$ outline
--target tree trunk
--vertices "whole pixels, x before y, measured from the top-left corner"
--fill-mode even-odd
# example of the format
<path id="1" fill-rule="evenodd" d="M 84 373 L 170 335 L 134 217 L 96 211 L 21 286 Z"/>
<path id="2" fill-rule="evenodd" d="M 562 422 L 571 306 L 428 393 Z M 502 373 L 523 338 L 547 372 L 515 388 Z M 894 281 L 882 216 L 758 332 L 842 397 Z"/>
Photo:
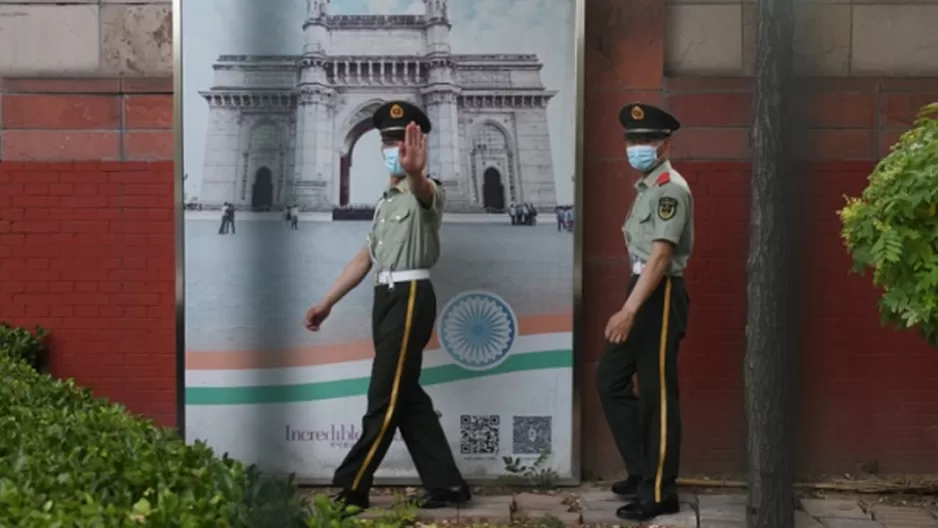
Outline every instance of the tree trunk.
<path id="1" fill-rule="evenodd" d="M 753 125 L 753 164 L 751 184 L 750 230 L 747 292 L 748 296 L 747 345 L 744 369 L 745 403 L 748 426 L 749 491 L 747 514 L 748 528 L 793 528 L 794 503 L 791 446 L 790 356 L 794 353 L 792 302 L 794 298 L 788 291 L 795 288 L 791 222 L 791 187 L 796 158 L 792 141 L 792 92 L 794 88 L 793 19 L 793 0 L 758 0 L 757 53 Z"/>

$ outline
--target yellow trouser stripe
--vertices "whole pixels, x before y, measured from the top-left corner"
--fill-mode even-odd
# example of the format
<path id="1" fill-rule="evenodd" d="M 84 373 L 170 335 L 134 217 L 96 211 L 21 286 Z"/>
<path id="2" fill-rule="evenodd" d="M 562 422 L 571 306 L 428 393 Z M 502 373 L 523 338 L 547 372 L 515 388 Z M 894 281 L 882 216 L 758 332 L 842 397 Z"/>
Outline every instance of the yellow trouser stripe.
<path id="1" fill-rule="evenodd" d="M 659 347 L 659 374 L 660 396 L 660 426 L 659 459 L 657 467 L 654 492 L 655 502 L 662 502 L 661 489 L 662 484 L 664 465 L 667 453 L 667 400 L 666 367 L 670 309 L 671 285 L 670 277 L 665 277 L 665 287 Z"/>
<path id="2" fill-rule="evenodd" d="M 369 451 L 352 484 L 351 491 L 356 491 L 372 460 L 382 440 L 387 433 L 391 423 L 395 410 L 400 387 L 400 382 L 405 362 L 409 339 L 412 328 L 416 294 L 417 281 L 411 281 L 405 320 L 404 332 L 401 342 L 398 360 L 391 390 L 390 399 L 381 428 Z"/>

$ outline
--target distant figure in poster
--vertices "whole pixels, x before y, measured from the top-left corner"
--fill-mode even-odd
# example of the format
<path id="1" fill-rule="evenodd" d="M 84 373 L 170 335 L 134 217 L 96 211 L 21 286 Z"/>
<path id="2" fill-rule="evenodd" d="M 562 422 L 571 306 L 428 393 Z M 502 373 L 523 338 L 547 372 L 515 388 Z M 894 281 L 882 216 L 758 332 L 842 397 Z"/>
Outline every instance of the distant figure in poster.
<path id="1" fill-rule="evenodd" d="M 419 383 L 423 352 L 431 336 L 436 316 L 437 302 L 429 271 L 440 257 L 440 229 L 445 198 L 443 186 L 425 176 L 427 157 L 426 142 L 432 125 L 422 110 L 407 102 L 391 101 L 377 109 L 372 119 L 374 127 L 380 131 L 385 165 L 390 175 L 390 185 L 376 206 L 371 230 L 363 247 L 345 268 L 324 299 L 306 312 L 305 327 L 316 332 L 330 313 L 333 306 L 362 281 L 373 267 L 377 268 L 372 321 L 375 355 L 368 394 L 368 407 L 362 422 L 362 434 L 334 474 L 333 484 L 342 490 L 335 499 L 344 505 L 367 508 L 374 473 L 386 454 L 395 431 L 399 429 L 427 492 L 419 501 L 422 508 L 438 508 L 470 501 L 471 493 L 456 464 L 432 401 Z"/>
<path id="2" fill-rule="evenodd" d="M 226 207 L 226 212 L 228 220 L 228 224 L 231 234 L 236 234 L 235 225 L 235 214 L 236 210 L 234 205 L 229 202 Z"/>
<path id="3" fill-rule="evenodd" d="M 290 226 L 292 230 L 298 230 L 299 207 L 295 203 L 289 207 L 290 222 Z"/>
<path id="4" fill-rule="evenodd" d="M 218 234 L 235 234 L 234 219 L 234 206 L 228 202 L 224 202 L 221 211 L 221 222 Z"/>
<path id="5" fill-rule="evenodd" d="M 510 218 L 511 225 L 517 225 L 518 215 L 518 208 L 516 203 L 512 202 L 508 208 L 508 214 Z"/>
<path id="6" fill-rule="evenodd" d="M 623 227 L 625 241 L 633 266 L 626 303 L 608 320 L 605 330 L 606 346 L 597 369 L 597 386 L 605 415 L 629 474 L 628 479 L 613 484 L 612 492 L 631 500 L 616 512 L 620 518 L 642 522 L 663 514 L 677 513 L 680 509 L 676 487 L 682 438 L 677 371 L 677 351 L 687 329 L 689 302 L 683 275 L 694 245 L 693 198 L 686 180 L 673 169 L 668 159 L 671 134 L 680 128 L 679 121 L 666 111 L 650 105 L 635 103 L 621 108 L 619 118 L 624 128 L 629 163 L 643 176 L 635 185 L 637 193 Z M 637 373 L 638 393 L 636 397 L 632 378 Z"/>

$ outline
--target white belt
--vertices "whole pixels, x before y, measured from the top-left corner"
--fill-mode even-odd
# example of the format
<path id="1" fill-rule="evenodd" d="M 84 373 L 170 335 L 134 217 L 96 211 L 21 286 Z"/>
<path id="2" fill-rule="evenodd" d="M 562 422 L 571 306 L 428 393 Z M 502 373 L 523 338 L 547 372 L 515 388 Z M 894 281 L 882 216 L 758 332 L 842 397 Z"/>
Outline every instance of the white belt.
<path id="1" fill-rule="evenodd" d="M 430 271 L 427 269 L 419 269 L 415 270 L 383 271 L 378 273 L 377 280 L 378 284 L 387 285 L 392 285 L 395 283 L 408 282 L 418 280 L 425 280 L 430 278 Z"/>
<path id="2" fill-rule="evenodd" d="M 632 265 L 632 270 L 634 275 L 640 275 L 644 269 L 645 265 L 646 265 L 645 262 L 640 261 L 636 260 Z"/>

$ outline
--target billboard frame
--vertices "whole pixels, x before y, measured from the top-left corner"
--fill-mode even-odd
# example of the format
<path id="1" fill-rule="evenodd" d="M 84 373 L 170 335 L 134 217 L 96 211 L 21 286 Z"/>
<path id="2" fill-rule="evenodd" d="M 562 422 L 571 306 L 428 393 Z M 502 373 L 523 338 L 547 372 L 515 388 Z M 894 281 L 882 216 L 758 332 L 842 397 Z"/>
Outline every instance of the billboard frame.
<path id="1" fill-rule="evenodd" d="M 572 0 L 574 4 L 574 38 L 575 104 L 574 205 L 575 217 L 573 238 L 574 252 L 573 275 L 573 353 L 571 413 L 572 432 L 571 477 L 557 480 L 559 486 L 578 486 L 582 479 L 582 423 L 583 327 L 583 239 L 584 235 L 582 209 L 585 201 L 583 190 L 585 103 L 585 18 L 586 0 Z M 186 392 L 185 263 L 185 214 L 184 191 L 185 185 L 183 107 L 183 31 L 182 0 L 172 0 L 174 98 L 173 106 L 174 155 L 175 257 L 175 317 L 176 427 L 181 437 L 186 438 Z M 376 479 L 376 485 L 411 485 L 418 483 L 413 479 Z M 476 485 L 493 485 L 498 477 L 469 479 L 470 483 Z M 328 485 L 328 482 L 302 480 L 303 485 Z"/>

